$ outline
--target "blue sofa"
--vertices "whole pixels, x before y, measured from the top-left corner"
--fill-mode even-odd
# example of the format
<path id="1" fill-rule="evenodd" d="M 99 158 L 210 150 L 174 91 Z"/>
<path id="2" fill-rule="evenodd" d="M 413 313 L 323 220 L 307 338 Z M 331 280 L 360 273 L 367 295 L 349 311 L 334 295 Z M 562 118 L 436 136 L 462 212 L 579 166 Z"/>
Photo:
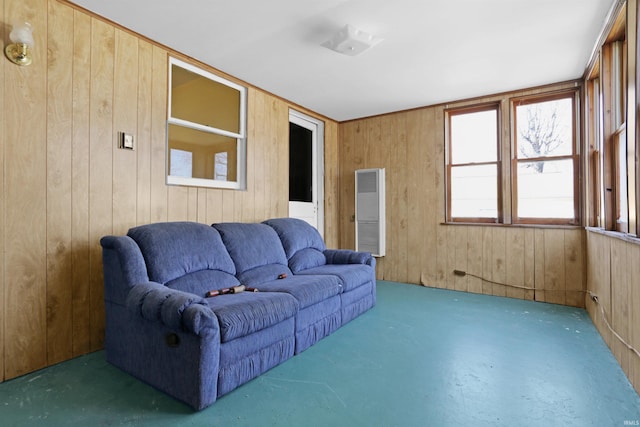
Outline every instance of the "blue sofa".
<path id="1" fill-rule="evenodd" d="M 218 398 L 307 348 L 375 304 L 375 259 L 368 254 L 345 250 L 337 251 L 327 250 L 316 229 L 299 220 L 283 218 L 257 223 L 223 223 L 210 226 L 192 222 L 175 222 L 148 224 L 130 229 L 126 236 L 106 236 L 102 238 L 106 313 L 105 354 L 110 363 L 198 410 L 205 408 Z M 259 292 L 242 292 L 206 298 L 207 291 L 241 285 L 257 288 Z"/>

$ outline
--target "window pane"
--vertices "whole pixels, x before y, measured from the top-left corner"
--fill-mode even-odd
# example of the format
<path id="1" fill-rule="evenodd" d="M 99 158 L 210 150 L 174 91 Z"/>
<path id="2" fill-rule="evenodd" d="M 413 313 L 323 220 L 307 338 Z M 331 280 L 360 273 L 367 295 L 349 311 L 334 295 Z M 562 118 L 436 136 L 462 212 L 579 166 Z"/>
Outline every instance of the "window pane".
<path id="1" fill-rule="evenodd" d="M 169 145 L 169 171 L 170 175 L 174 175 L 173 163 L 174 163 L 173 153 L 176 149 L 191 153 L 192 157 L 192 178 L 198 178 L 220 180 L 220 175 L 216 176 L 216 167 L 220 170 L 220 164 L 216 165 L 216 160 L 222 160 L 222 156 L 215 156 L 219 153 L 226 153 L 226 177 L 225 181 L 237 181 L 237 165 L 238 139 L 196 130 L 178 125 L 170 124 L 168 133 Z"/>
<path id="2" fill-rule="evenodd" d="M 215 180 L 227 181 L 228 165 L 228 153 L 226 152 L 215 153 L 214 160 L 215 164 L 214 168 Z"/>
<path id="3" fill-rule="evenodd" d="M 452 164 L 472 163 L 473 162 L 492 162 L 497 160 L 497 110 L 493 109 L 488 111 L 482 111 L 470 113 L 456 114 L 450 116 L 451 129 L 450 130 Z"/>
<path id="4" fill-rule="evenodd" d="M 516 153 L 518 158 L 532 158 L 567 155 L 573 154 L 573 118 L 572 97 L 555 100 L 516 106 L 517 140 L 518 153 Z"/>
<path id="5" fill-rule="evenodd" d="M 192 164 L 193 164 L 191 152 L 177 149 L 170 149 L 170 163 L 169 165 L 170 175 L 174 176 L 187 177 L 192 177 Z"/>
<path id="6" fill-rule="evenodd" d="M 235 133 L 240 133 L 240 104 L 241 94 L 239 90 L 173 64 L 171 68 L 171 117 Z"/>
<path id="7" fill-rule="evenodd" d="M 552 160 L 537 162 L 518 162 L 518 174 L 517 189 L 518 195 L 517 216 L 521 218 L 566 218 L 570 219 L 575 217 L 574 206 L 574 181 L 573 160 Z"/>
<path id="8" fill-rule="evenodd" d="M 497 218 L 497 208 L 498 204 L 497 195 L 497 165 L 468 166 L 452 167 L 451 172 L 451 216 L 457 218 Z"/>

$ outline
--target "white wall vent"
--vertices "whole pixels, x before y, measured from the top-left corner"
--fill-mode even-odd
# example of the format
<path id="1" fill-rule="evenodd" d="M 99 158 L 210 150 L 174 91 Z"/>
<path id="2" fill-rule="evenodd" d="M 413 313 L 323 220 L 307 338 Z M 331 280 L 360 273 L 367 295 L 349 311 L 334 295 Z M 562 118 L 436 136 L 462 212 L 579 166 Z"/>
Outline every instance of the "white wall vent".
<path id="1" fill-rule="evenodd" d="M 385 256 L 386 246 L 386 242 L 385 227 L 386 223 L 385 214 L 385 168 L 377 169 L 363 169 L 355 171 L 355 192 L 356 196 L 355 207 L 356 251 L 370 252 L 372 255 L 380 257 Z"/>

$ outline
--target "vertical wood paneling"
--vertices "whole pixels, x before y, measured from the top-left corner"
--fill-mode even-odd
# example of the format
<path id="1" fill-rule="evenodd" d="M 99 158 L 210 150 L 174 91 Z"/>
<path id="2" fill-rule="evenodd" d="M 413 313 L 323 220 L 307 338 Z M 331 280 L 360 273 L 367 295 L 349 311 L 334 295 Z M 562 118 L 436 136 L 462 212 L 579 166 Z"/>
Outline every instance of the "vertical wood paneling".
<path id="1" fill-rule="evenodd" d="M 48 41 L 47 130 L 47 221 L 47 284 L 46 291 L 47 313 L 47 363 L 52 364 L 71 358 L 73 354 L 72 321 L 73 289 L 67 285 L 72 281 L 72 200 L 72 160 L 73 116 L 72 57 L 67 54 L 73 51 L 74 33 L 67 30 L 73 27 L 74 18 L 72 9 L 54 1 L 48 1 Z"/>
<path id="2" fill-rule="evenodd" d="M 248 125 L 251 137 L 248 141 L 248 153 L 256 167 L 252 171 L 254 190 L 254 205 L 256 208 L 254 215 L 260 217 L 265 215 L 264 206 L 267 199 L 265 193 L 265 169 L 266 165 L 264 141 L 265 129 L 265 116 L 264 95 L 253 89 L 249 89 L 248 94 L 248 100 L 250 115 Z M 222 209 L 219 214 L 222 215 Z"/>
<path id="3" fill-rule="evenodd" d="M 5 377 L 5 365 L 4 361 L 5 355 L 5 293 L 7 288 L 5 280 L 5 271 L 4 260 L 6 259 L 5 242 L 5 235 L 6 225 L 5 221 L 6 215 L 5 182 L 5 151 L 6 147 L 5 140 L 5 135 L 7 130 L 5 118 L 6 103 L 5 98 L 4 84 L 5 68 L 7 61 L 0 61 L 0 107 L 0 147 L 0 190 L 0 224 L 0 382 L 4 381 Z M 0 0 L 0 22 L 6 22 L 4 17 L 5 5 L 5 0 Z M 6 40 L 7 35 L 5 30 L 4 40 Z"/>
<path id="4" fill-rule="evenodd" d="M 151 222 L 151 157 L 152 135 L 152 117 L 153 95 L 152 79 L 153 73 L 153 47 L 150 43 L 140 40 L 138 44 L 138 56 L 137 113 L 136 152 L 137 189 L 136 200 L 136 223 L 145 224 Z"/>
<path id="5" fill-rule="evenodd" d="M 481 277 L 485 279 L 482 284 L 482 293 L 487 294 L 492 294 L 493 289 L 493 285 L 486 280 L 492 281 L 493 279 L 493 231 L 491 227 L 484 227 L 482 230 L 483 247 L 482 248 L 483 254 L 482 273 Z"/>
<path id="6" fill-rule="evenodd" d="M 566 304 L 578 307 L 584 307 L 586 283 L 585 274 L 585 239 L 583 230 L 567 230 L 565 233 L 565 270 L 566 274 L 565 278 L 566 288 Z"/>
<path id="7" fill-rule="evenodd" d="M 506 253 L 506 283 L 510 285 L 519 286 L 524 286 L 525 280 L 524 276 L 525 270 L 524 266 L 525 260 L 525 230 L 521 228 L 510 229 L 507 234 Z M 525 294 L 523 289 L 507 287 L 505 290 L 508 297 L 524 299 Z"/>
<path id="8" fill-rule="evenodd" d="M 113 204 L 110 197 L 113 193 L 113 116 L 115 28 L 95 18 L 92 20 L 91 39 L 91 66 L 90 122 L 89 195 L 90 230 L 91 249 L 90 254 L 90 265 L 91 279 L 90 283 L 91 331 L 91 349 L 96 350 L 102 347 L 104 336 L 104 318 L 102 268 L 102 256 L 99 240 L 102 236 L 113 233 Z"/>
<path id="9" fill-rule="evenodd" d="M 636 390 L 640 390 L 640 359 L 633 353 L 611 333 L 606 324 L 600 307 L 604 308 L 605 315 L 613 328 L 625 341 L 637 349 L 640 345 L 640 317 L 636 308 L 640 306 L 640 292 L 637 285 L 640 281 L 640 246 L 635 242 L 627 242 L 610 236 L 588 231 L 586 235 L 586 275 L 587 289 L 598 298 L 599 304 L 594 303 L 590 297 L 586 299 L 587 309 L 596 327 L 611 350 L 634 386 Z"/>
<path id="10" fill-rule="evenodd" d="M 545 262 L 545 289 L 547 289 L 545 299 L 548 302 L 560 304 L 564 304 L 566 300 L 565 295 L 565 288 L 566 284 L 565 279 L 564 232 L 559 232 L 555 230 L 544 229 L 544 238 L 545 246 L 544 250 Z"/>
<path id="11" fill-rule="evenodd" d="M 407 243 L 407 276 L 406 281 L 412 283 L 421 283 L 421 261 L 423 257 L 422 244 L 423 235 L 414 231 L 424 229 L 424 199 L 421 195 L 424 179 L 424 155 L 420 156 L 420 125 L 419 120 L 420 116 L 418 111 L 414 111 L 407 114 L 406 121 L 407 136 L 406 141 L 406 174 L 407 188 L 406 195 L 407 217 L 406 227 Z"/>
<path id="12" fill-rule="evenodd" d="M 629 279 L 630 271 L 627 266 L 631 264 L 628 258 L 628 245 L 625 241 L 615 240 L 611 242 L 611 310 L 609 313 L 611 325 L 615 329 L 617 333 L 624 337 L 629 337 L 629 316 L 628 303 L 630 299 Z M 624 371 L 628 373 L 629 354 L 628 349 L 618 340 L 613 340 L 610 345 L 616 358 L 620 363 Z"/>
<path id="13" fill-rule="evenodd" d="M 497 282 L 492 285 L 492 295 L 506 296 L 506 287 L 499 284 L 503 284 L 507 283 L 507 250 L 506 229 L 499 227 L 493 228 L 492 259 L 492 281 Z"/>
<path id="14" fill-rule="evenodd" d="M 536 266 L 535 259 L 535 234 L 533 229 L 525 229 L 524 264 L 524 281 L 523 285 L 528 288 L 535 288 L 535 270 Z M 535 299 L 535 290 L 525 290 L 525 299 L 531 300 Z"/>
<path id="15" fill-rule="evenodd" d="M 339 155 L 338 132 L 338 127 L 337 123 L 325 120 L 324 165 L 324 186 L 325 190 L 324 205 L 325 218 L 324 219 L 324 237 L 327 247 L 332 248 L 339 248 L 339 242 Z"/>
<path id="16" fill-rule="evenodd" d="M 417 155 L 421 162 L 423 172 L 419 187 L 418 204 L 422 217 L 422 232 L 418 233 L 414 230 L 408 230 L 411 233 L 420 234 L 422 255 L 421 270 L 421 283 L 433 287 L 437 281 L 436 276 L 437 247 L 434 243 L 434 237 L 437 232 L 438 224 L 433 207 L 438 205 L 439 196 L 436 186 L 430 183 L 436 182 L 436 165 L 437 161 L 435 151 L 436 144 L 432 144 L 433 130 L 436 126 L 436 117 L 434 109 L 422 109 L 417 111 L 419 130 L 417 142 L 418 148 Z M 415 203 L 415 199 L 410 202 Z"/>
<path id="17" fill-rule="evenodd" d="M 609 316 L 611 312 L 611 244 L 612 240 L 604 236 L 592 233 L 589 233 L 588 252 L 588 289 L 598 297 L 600 305 Z M 598 328 L 606 343 L 610 346 L 612 336 L 603 319 L 598 307 L 590 303 L 589 305 L 591 317 Z"/>
<path id="18" fill-rule="evenodd" d="M 466 271 L 471 274 L 478 277 L 467 275 L 467 291 L 475 293 L 482 293 L 483 290 L 482 281 L 479 277 L 483 277 L 483 229 L 480 227 L 468 227 L 467 256 L 467 264 Z"/>
<path id="19" fill-rule="evenodd" d="M 91 75 L 90 71 L 91 39 L 91 19 L 85 14 L 75 10 L 74 14 L 73 82 L 73 128 L 71 165 L 72 169 L 72 210 L 71 214 L 72 234 L 72 261 L 73 267 L 71 284 L 73 296 L 73 320 L 72 324 L 73 338 L 73 354 L 78 355 L 89 352 L 91 348 L 90 295 L 90 251 L 89 196 L 89 177 L 90 103 L 90 89 Z"/>
<path id="20" fill-rule="evenodd" d="M 4 193 L 6 210 L 4 234 L 5 248 L 5 329 L 4 339 L 5 361 L 5 378 L 11 378 L 29 371 L 43 367 L 46 363 L 46 246 L 46 200 L 47 190 L 46 159 L 47 155 L 46 138 L 47 92 L 46 71 L 47 55 L 46 42 L 47 3 L 39 0 L 7 1 L 4 17 L 7 23 L 26 20 L 41 31 L 34 31 L 35 45 L 42 47 L 33 51 L 35 66 L 21 67 L 10 65 L 5 66 L 3 107 L 5 118 L 5 148 Z"/>
<path id="21" fill-rule="evenodd" d="M 132 73 L 138 72 L 138 45 L 137 38 L 119 29 L 115 33 L 115 41 L 113 111 L 113 131 L 111 137 L 111 146 L 113 154 L 113 213 L 114 223 L 112 232 L 119 235 L 126 234 L 127 230 L 137 224 L 137 196 L 136 192 L 137 172 L 136 150 L 126 150 L 118 148 L 118 138 L 120 132 L 136 136 L 138 126 L 137 122 L 138 108 L 138 78 L 132 78 Z"/>
<path id="22" fill-rule="evenodd" d="M 629 257 L 632 261 L 628 267 L 630 271 L 630 284 L 636 284 L 630 287 L 631 291 L 631 295 L 628 303 L 631 308 L 628 321 L 630 330 L 629 338 L 629 342 L 635 349 L 640 349 L 640 310 L 637 308 L 640 307 L 640 287 L 636 285 L 640 283 L 640 262 L 636 261 L 640 259 L 640 245 L 629 245 Z M 636 357 L 635 355 L 631 354 L 630 370 L 629 377 L 636 390 L 640 393 L 640 358 Z"/>
<path id="23" fill-rule="evenodd" d="M 545 234 L 543 229 L 536 229 L 534 232 L 534 255 L 535 263 L 534 270 L 535 280 L 534 287 L 536 288 L 534 298 L 537 301 L 546 302 L 547 294 L 545 293 L 546 285 L 546 265 Z"/>
<path id="24" fill-rule="evenodd" d="M 192 188 L 188 188 L 187 197 L 188 202 L 187 205 L 187 216 L 180 219 L 184 220 L 196 222 L 197 221 L 198 207 L 198 195 L 199 189 L 194 187 L 190 187 Z"/>
<path id="25" fill-rule="evenodd" d="M 455 246 L 450 252 L 455 254 L 455 261 L 454 266 L 450 270 L 458 269 L 464 271 L 468 271 L 468 231 L 469 227 L 457 227 L 453 229 L 455 233 L 455 238 L 452 242 Z M 454 284 L 453 289 L 460 291 L 468 291 L 468 277 L 453 276 Z"/>
<path id="26" fill-rule="evenodd" d="M 277 100 L 272 99 L 268 99 L 265 104 L 266 108 L 266 128 L 265 132 L 267 136 L 265 139 L 266 145 L 266 175 L 265 179 L 268 183 L 268 197 L 266 203 L 266 208 L 265 217 L 270 218 L 278 216 L 278 200 L 279 184 L 278 175 L 280 154 L 277 147 L 277 139 L 278 135 L 273 133 L 277 128 L 275 124 L 278 114 Z M 288 191 L 288 180 L 284 185 Z M 289 151 L 287 146 L 286 154 L 287 160 Z M 288 133 L 285 140 L 288 140 Z"/>
<path id="27" fill-rule="evenodd" d="M 152 57 L 152 84 L 151 115 L 151 155 L 150 171 L 151 179 L 150 190 L 151 212 L 151 222 L 162 222 L 168 220 L 168 187 L 165 183 L 166 165 L 165 159 L 167 106 L 168 65 L 167 60 L 168 56 L 166 51 L 154 45 Z"/>
<path id="28" fill-rule="evenodd" d="M 273 124 L 274 127 L 270 133 L 272 137 L 277 158 L 277 162 L 273 164 L 276 170 L 272 170 L 271 176 L 276 178 L 278 192 L 275 194 L 276 206 L 275 217 L 287 217 L 289 214 L 289 184 L 288 180 L 289 160 L 289 150 L 287 142 L 289 138 L 289 108 L 285 101 L 276 98 L 276 113 Z"/>

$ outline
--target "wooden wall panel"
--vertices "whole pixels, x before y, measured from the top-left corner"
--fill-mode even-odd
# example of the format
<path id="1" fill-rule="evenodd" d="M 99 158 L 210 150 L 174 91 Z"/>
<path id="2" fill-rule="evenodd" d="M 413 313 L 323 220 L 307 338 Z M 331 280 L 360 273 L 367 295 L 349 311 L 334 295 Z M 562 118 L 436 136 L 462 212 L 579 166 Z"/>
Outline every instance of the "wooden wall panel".
<path id="1" fill-rule="evenodd" d="M 27 20 L 35 26 L 35 57 L 31 67 L 17 67 L 0 60 L 0 187 L 0 381 L 102 348 L 104 336 L 104 317 L 101 237 L 108 234 L 123 234 L 134 225 L 171 220 L 189 220 L 210 223 L 224 221 L 257 221 L 288 214 L 288 112 L 292 104 L 249 86 L 248 125 L 248 183 L 246 192 L 165 185 L 165 150 L 167 113 L 168 55 L 182 56 L 75 7 L 66 1 L 50 0 L 0 1 L 1 22 Z M 339 163 L 339 124 L 325 119 L 326 183 L 326 229 L 338 247 Z M 136 144 L 135 151 L 117 149 L 118 132 L 133 133 Z"/>
<path id="2" fill-rule="evenodd" d="M 152 93 L 151 106 L 150 177 L 151 181 L 150 186 L 151 222 L 163 222 L 168 220 L 168 188 L 165 177 L 166 169 L 165 157 L 168 85 L 168 52 L 154 45 L 152 56 L 152 72 L 151 81 Z"/>
<path id="3" fill-rule="evenodd" d="M 49 2 L 48 44 L 47 127 L 47 199 L 47 284 L 46 291 L 47 313 L 47 360 L 56 363 L 72 357 L 72 329 L 67 326 L 72 324 L 73 288 L 68 286 L 72 279 L 72 201 L 72 178 L 73 91 L 72 82 L 73 57 L 67 54 L 73 51 L 74 33 L 67 30 L 73 27 L 74 15 L 72 9 L 55 2 Z"/>
<path id="4" fill-rule="evenodd" d="M 517 228 L 510 231 L 506 237 L 506 248 L 507 248 L 505 264 L 506 274 L 506 283 L 511 285 L 520 286 L 525 286 L 524 268 L 525 260 L 525 229 Z M 516 298 L 525 299 L 525 293 L 523 289 L 506 287 L 505 292 L 506 296 Z"/>
<path id="5" fill-rule="evenodd" d="M 338 132 L 338 123 L 325 121 L 325 134 L 324 157 L 325 170 L 324 181 L 325 193 L 324 204 L 325 218 L 324 237 L 327 247 L 332 248 L 339 248 L 339 217 L 338 213 L 339 205 L 339 155 Z"/>
<path id="6" fill-rule="evenodd" d="M 46 366 L 46 353 L 47 265 L 46 261 L 47 239 L 46 225 L 47 221 L 47 146 L 47 66 L 18 67 L 7 63 L 4 69 L 4 152 L 5 169 L 4 173 L 5 221 L 4 228 L 5 254 L 4 258 L 5 298 L 4 302 L 5 332 L 4 336 L 5 378 L 9 378 Z M 34 31 L 35 45 L 42 48 L 33 50 L 34 64 L 47 64 L 47 4 L 38 0 L 5 2 L 5 22 L 28 21 L 40 31 Z"/>
<path id="7" fill-rule="evenodd" d="M 119 134 L 124 133 L 134 135 L 134 141 L 139 144 L 137 119 L 138 113 L 138 79 L 131 76 L 139 71 L 138 58 L 138 39 L 132 35 L 117 28 L 114 35 L 114 76 L 113 99 L 113 129 L 111 137 L 111 145 L 113 160 L 113 183 L 112 208 L 114 220 L 112 232 L 116 234 L 124 234 L 137 223 L 137 151 L 120 149 L 118 143 Z"/>
<path id="8" fill-rule="evenodd" d="M 5 219 L 6 215 L 5 180 L 5 154 L 6 144 L 5 139 L 6 129 L 5 113 L 6 109 L 4 85 L 5 68 L 8 61 L 0 61 L 0 163 L 0 194 L 0 261 L 0 301 L 0 382 L 4 381 L 5 377 L 5 366 L 4 362 L 5 354 L 5 294 L 6 290 L 4 261 L 6 258 L 4 231 L 6 227 Z M 4 16 L 5 4 L 5 0 L 0 0 L 0 22 L 7 22 Z M 5 41 L 7 39 L 9 30 L 5 28 L 3 36 Z"/>
<path id="9" fill-rule="evenodd" d="M 104 335 L 104 317 L 102 271 L 102 254 L 98 239 L 113 232 L 113 204 L 110 196 L 113 194 L 113 143 L 114 139 L 113 122 L 115 39 L 115 28 L 97 19 L 91 19 L 91 57 L 90 61 L 91 79 L 90 108 L 90 121 L 89 194 L 90 236 L 90 298 L 91 350 L 99 350 L 102 346 Z"/>
<path id="10" fill-rule="evenodd" d="M 629 334 L 629 342 L 635 349 L 640 349 L 640 310 L 636 309 L 640 306 L 640 287 L 636 285 L 640 283 L 640 262 L 636 261 L 640 259 L 640 245 L 629 245 L 629 259 L 633 261 L 626 267 L 630 270 L 629 281 L 630 284 L 635 284 L 635 286 L 631 286 L 631 293 L 628 304 L 632 309 L 629 310 L 629 316 L 628 320 L 630 329 Z M 636 390 L 640 393 L 640 359 L 633 354 L 630 354 L 629 372 L 628 375 Z"/>
<path id="11" fill-rule="evenodd" d="M 137 108 L 136 115 L 137 123 L 135 148 L 136 152 L 136 169 L 137 173 L 136 182 L 136 223 L 143 224 L 151 222 L 151 155 L 152 133 L 153 89 L 152 83 L 153 67 L 153 46 L 146 41 L 138 40 L 138 57 Z"/>
<path id="12" fill-rule="evenodd" d="M 640 246 L 638 242 L 626 241 L 610 235 L 606 235 L 588 230 L 586 238 L 586 269 L 587 289 L 598 298 L 599 304 L 595 303 L 588 297 L 586 307 L 596 327 L 622 367 L 636 390 L 640 392 L 640 358 L 611 333 L 603 317 L 602 309 L 612 328 L 630 345 L 637 349 L 640 348 L 640 316 L 637 309 L 640 305 L 640 292 L 637 285 L 640 281 Z"/>
<path id="13" fill-rule="evenodd" d="M 72 352 L 74 356 L 84 354 L 91 350 L 90 293 L 90 249 L 92 245 L 90 239 L 89 208 L 89 184 L 90 96 L 91 76 L 90 72 L 91 38 L 91 18 L 83 13 L 74 10 L 74 25 L 73 32 L 74 38 L 72 79 L 73 83 L 73 127 L 71 160 L 72 176 L 71 216 L 72 234 L 71 248 L 72 258 L 72 278 L 71 285 L 73 297 L 72 312 Z"/>

